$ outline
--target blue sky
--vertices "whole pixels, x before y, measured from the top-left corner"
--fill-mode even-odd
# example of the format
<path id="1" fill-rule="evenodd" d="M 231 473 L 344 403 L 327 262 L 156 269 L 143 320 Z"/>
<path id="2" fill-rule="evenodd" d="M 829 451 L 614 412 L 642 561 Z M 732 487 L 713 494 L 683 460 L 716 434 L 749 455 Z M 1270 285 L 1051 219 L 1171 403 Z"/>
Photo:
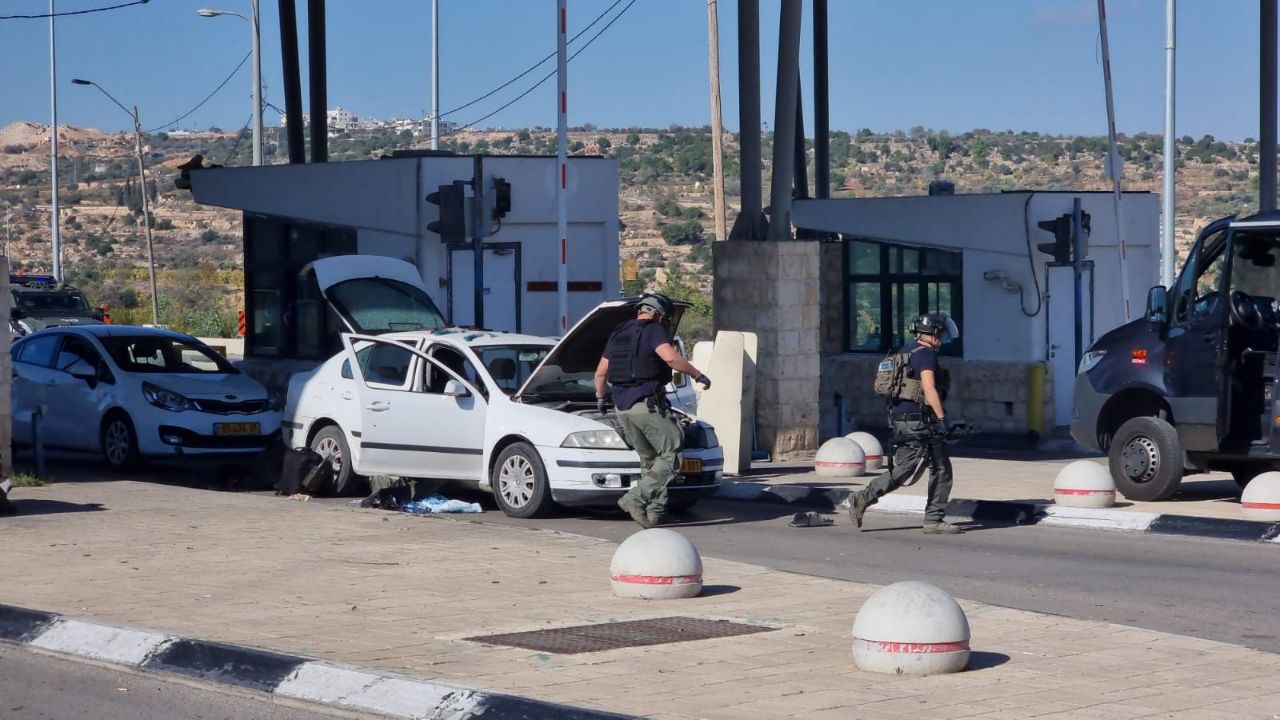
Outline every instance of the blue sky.
<path id="1" fill-rule="evenodd" d="M 958 132 L 980 127 L 1060 133 L 1105 134 L 1105 110 L 1094 0 L 830 0 L 831 128 L 905 129 L 918 125 Z M 128 117 L 94 90 L 69 84 L 77 76 L 96 80 L 126 104 L 138 103 L 144 127 L 159 126 L 191 108 L 224 78 L 249 49 L 248 26 L 236 17 L 200 18 L 194 10 L 208 6 L 247 13 L 250 0 L 152 0 L 148 5 L 58 20 L 59 120 L 63 123 L 117 130 L 130 126 Z M 570 124 L 590 122 L 600 127 L 702 125 L 709 123 L 705 0 L 639 0 L 570 66 Z M 430 106 L 429 0 L 328 0 L 329 104 L 372 117 L 421 116 Z M 1257 136 L 1257 0 L 1180 1 L 1178 134 L 1236 139 Z M 554 0 L 441 0 L 442 110 L 448 110 L 496 87 L 554 49 Z M 1163 123 L 1164 0 L 1112 0 L 1108 3 L 1118 125 L 1121 132 L 1160 131 Z M 0 20 L 0 127 L 16 120 L 49 121 L 48 20 Z M 239 128 L 249 118 L 249 63 L 183 127 Z M 720 0 L 722 86 L 726 127 L 737 129 L 735 0 Z M 493 127 L 554 126 L 554 79 L 483 125 Z M 276 0 L 262 0 L 263 75 L 268 100 L 283 107 Z M 778 0 L 761 0 L 763 120 L 772 123 Z M 498 107 L 552 68 L 549 64 L 497 96 L 448 118 L 468 122 Z M 571 35 L 609 7 L 613 0 L 568 0 Z M 48 0 L 0 0 L 0 15 L 46 12 Z M 812 99 L 808 1 L 802 59 L 805 102 Z M 56 0 L 60 12 L 114 4 L 122 0 Z M 298 0 L 300 41 L 306 53 L 305 0 Z"/>

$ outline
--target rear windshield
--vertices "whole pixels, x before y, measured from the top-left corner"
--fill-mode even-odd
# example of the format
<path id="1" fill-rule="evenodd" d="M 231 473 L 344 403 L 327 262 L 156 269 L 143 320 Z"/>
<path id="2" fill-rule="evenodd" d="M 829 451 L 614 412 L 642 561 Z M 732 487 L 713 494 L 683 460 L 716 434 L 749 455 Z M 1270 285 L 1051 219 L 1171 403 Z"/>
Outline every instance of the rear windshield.
<path id="1" fill-rule="evenodd" d="M 15 292 L 17 307 L 30 314 L 59 313 L 81 315 L 89 315 L 89 308 L 84 298 L 80 293 L 57 292 Z"/>
<path id="2" fill-rule="evenodd" d="M 354 324 L 356 332 L 373 333 L 441 328 L 445 325 L 443 317 L 430 298 L 419 288 L 397 281 L 384 278 L 356 278 L 339 283 L 329 288 L 326 294 L 334 306 Z"/>
<path id="3" fill-rule="evenodd" d="M 110 336 L 99 338 L 114 361 L 123 371 L 144 373 L 231 374 L 238 372 L 221 356 L 198 342 L 158 336 Z"/>

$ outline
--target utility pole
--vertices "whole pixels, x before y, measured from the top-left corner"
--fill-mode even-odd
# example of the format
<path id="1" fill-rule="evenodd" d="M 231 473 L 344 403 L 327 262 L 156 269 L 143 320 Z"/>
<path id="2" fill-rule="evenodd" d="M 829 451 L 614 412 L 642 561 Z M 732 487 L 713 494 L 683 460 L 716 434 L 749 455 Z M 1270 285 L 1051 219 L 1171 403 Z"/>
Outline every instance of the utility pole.
<path id="1" fill-rule="evenodd" d="M 252 93 L 253 107 L 253 166 L 259 166 L 263 164 L 263 138 L 262 96 L 260 49 L 259 0 L 251 0 L 251 17 L 253 80 L 253 89 Z"/>
<path id="2" fill-rule="evenodd" d="M 791 208 L 796 132 L 803 132 L 803 128 L 797 129 L 797 105 L 799 101 L 799 54 L 802 14 L 802 0 L 782 0 L 780 11 L 777 82 L 775 110 L 772 176 L 771 180 L 770 211 L 767 240 L 780 241 L 792 239 L 791 224 Z"/>
<path id="3" fill-rule="evenodd" d="M 713 190 L 715 233 L 715 240 L 722 241 L 728 239 L 726 216 L 723 161 L 723 133 L 719 65 L 718 26 L 717 0 L 707 0 L 709 43 L 709 58 L 713 168 Z"/>
<path id="4" fill-rule="evenodd" d="M 1115 223 L 1119 253 L 1119 265 L 1123 306 L 1123 318 L 1126 323 L 1132 318 L 1131 299 L 1127 269 L 1127 252 L 1124 234 L 1124 222 L 1121 181 L 1122 172 L 1120 155 L 1118 151 L 1109 56 L 1109 47 L 1105 6 L 1105 0 L 1098 0 L 1097 5 L 1100 30 L 1102 59 L 1107 116 L 1109 143 L 1107 167 L 1112 180 Z"/>
<path id="5" fill-rule="evenodd" d="M 1175 56 L 1176 0 L 1166 0 L 1165 87 L 1165 115 L 1163 147 L 1162 246 L 1161 261 L 1161 283 L 1172 291 L 1176 259 L 1175 234 L 1176 182 L 1175 95 Z"/>
<path id="6" fill-rule="evenodd" d="M 430 129 L 431 137 L 431 150 L 438 150 L 439 130 L 439 35 L 438 0 L 432 0 L 431 11 L 432 81 L 432 104 Z"/>
<path id="7" fill-rule="evenodd" d="M 153 325 L 159 325 L 158 316 L 158 297 L 153 250 L 150 203 L 146 185 L 141 126 L 136 104 L 132 111 L 134 125 L 136 154 L 139 169 L 140 187 L 143 205 L 143 222 L 147 248 L 149 275 L 151 290 L 152 320 Z"/>
<path id="8" fill-rule="evenodd" d="M 568 210 L 567 201 L 567 15 L 566 0 L 557 0 L 557 146 L 557 158 L 560 172 L 557 190 L 557 225 L 561 248 L 557 287 L 560 330 L 562 334 L 568 331 L 567 260 Z"/>
<path id="9" fill-rule="evenodd" d="M 1259 150 L 1259 212 L 1268 212 L 1276 209 L 1277 203 L 1277 55 L 1277 0 L 1260 0 L 1260 87 L 1259 91 L 1260 109 Z"/>
<path id="10" fill-rule="evenodd" d="M 63 278 L 61 259 L 58 172 L 58 130 L 56 76 L 55 0 L 49 0 L 50 64 L 51 120 L 51 237 L 52 272 L 55 282 L 61 283 Z"/>

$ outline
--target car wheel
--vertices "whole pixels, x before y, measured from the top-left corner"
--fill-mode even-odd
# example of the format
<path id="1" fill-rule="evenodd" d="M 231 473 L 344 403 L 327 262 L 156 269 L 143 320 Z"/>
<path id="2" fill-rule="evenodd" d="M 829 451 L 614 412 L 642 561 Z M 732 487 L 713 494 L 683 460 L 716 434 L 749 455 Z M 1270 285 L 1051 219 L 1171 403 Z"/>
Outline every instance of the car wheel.
<path id="1" fill-rule="evenodd" d="M 322 457 L 327 458 L 332 465 L 334 481 L 334 493 L 338 496 L 345 496 L 355 494 L 364 479 L 353 471 L 349 446 L 344 432 L 337 425 L 328 425 L 317 432 L 310 444 L 311 449 Z"/>
<path id="2" fill-rule="evenodd" d="M 1166 421 L 1157 417 L 1137 417 L 1126 421 L 1115 434 L 1109 452 L 1109 467 L 1118 491 L 1128 499 L 1142 501 L 1156 501 L 1169 499 L 1178 489 L 1183 473 L 1183 456 L 1176 430 Z"/>
<path id="3" fill-rule="evenodd" d="M 495 500 L 504 513 L 511 517 L 532 518 L 544 515 L 554 506 L 544 466 L 536 450 L 527 443 L 519 442 L 506 447 L 499 456 L 493 467 L 492 487 Z"/>
<path id="4" fill-rule="evenodd" d="M 121 411 L 108 416 L 101 426 L 100 441 L 103 458 L 110 469 L 117 471 L 130 470 L 138 465 L 140 458 L 135 429 L 129 417 Z"/>

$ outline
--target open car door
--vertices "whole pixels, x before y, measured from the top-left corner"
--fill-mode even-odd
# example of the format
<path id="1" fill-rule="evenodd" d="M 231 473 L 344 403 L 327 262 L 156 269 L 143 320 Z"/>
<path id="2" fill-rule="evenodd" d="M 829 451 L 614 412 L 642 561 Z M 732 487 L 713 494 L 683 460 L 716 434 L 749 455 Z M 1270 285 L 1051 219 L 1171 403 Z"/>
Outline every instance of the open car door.
<path id="1" fill-rule="evenodd" d="M 342 342 L 352 361 L 356 398 L 361 413 L 361 474 L 453 479 L 477 482 L 482 478 L 484 425 L 487 406 L 481 391 L 453 370 L 424 352 L 399 341 L 366 335 L 342 334 Z"/>

